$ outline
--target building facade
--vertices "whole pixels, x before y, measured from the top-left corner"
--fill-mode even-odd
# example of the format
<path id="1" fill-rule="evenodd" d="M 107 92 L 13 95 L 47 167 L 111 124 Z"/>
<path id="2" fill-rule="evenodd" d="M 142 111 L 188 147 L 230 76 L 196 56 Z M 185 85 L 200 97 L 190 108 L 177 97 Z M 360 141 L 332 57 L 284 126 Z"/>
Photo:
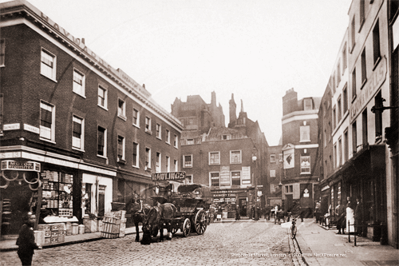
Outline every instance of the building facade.
<path id="1" fill-rule="evenodd" d="M 282 145 L 277 145 L 275 146 L 268 146 L 268 153 L 269 156 L 268 161 L 268 166 L 267 168 L 269 172 L 269 194 L 268 199 L 266 203 L 266 207 L 267 206 L 273 207 L 277 205 L 281 207 L 282 205 L 282 189 L 283 185 L 282 183 L 284 170 L 283 172 L 283 160 Z"/>
<path id="2" fill-rule="evenodd" d="M 307 211 L 307 216 L 312 217 L 315 203 L 315 189 L 317 189 L 319 178 L 319 164 L 320 157 L 318 157 L 318 110 L 320 102 L 320 98 L 312 97 L 304 98 L 300 100 L 297 99 L 297 93 L 293 89 L 289 89 L 283 99 L 282 136 L 283 168 L 284 172 L 282 197 L 284 210 L 291 211 L 298 206 Z"/>
<path id="3" fill-rule="evenodd" d="M 2 233 L 17 233 L 21 222 L 21 213 L 35 208 L 35 202 L 41 204 L 40 198 L 46 199 L 46 210 L 60 222 L 77 219 L 81 223 L 85 214 L 92 213 L 99 217 L 112 208 L 112 202 L 128 203 L 134 194 L 138 194 L 151 184 L 151 174 L 157 172 L 171 172 L 180 170 L 180 137 L 183 127 L 180 122 L 151 99 L 150 93 L 121 70 L 113 68 L 87 47 L 82 40 L 73 36 L 27 1 L 16 1 L 0 4 L 1 47 L 0 78 L 1 121 L 0 152 L 2 172 L 0 187 L 1 202 L 9 207 L 11 222 L 3 223 Z"/>

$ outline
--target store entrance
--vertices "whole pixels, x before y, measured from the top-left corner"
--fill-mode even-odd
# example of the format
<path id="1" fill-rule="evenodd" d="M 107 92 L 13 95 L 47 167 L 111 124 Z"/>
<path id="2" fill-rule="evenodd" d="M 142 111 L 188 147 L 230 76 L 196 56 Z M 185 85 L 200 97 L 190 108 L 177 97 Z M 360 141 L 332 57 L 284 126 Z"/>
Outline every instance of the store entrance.
<path id="1" fill-rule="evenodd" d="M 22 218 L 24 214 L 30 211 L 30 201 L 32 196 L 32 192 L 26 182 L 21 182 L 21 184 L 18 182 L 10 182 L 8 187 L 4 189 L 1 189 L 0 201 L 2 206 L 1 225 L 1 236 L 14 235 L 18 234 L 19 230 L 23 223 Z"/>

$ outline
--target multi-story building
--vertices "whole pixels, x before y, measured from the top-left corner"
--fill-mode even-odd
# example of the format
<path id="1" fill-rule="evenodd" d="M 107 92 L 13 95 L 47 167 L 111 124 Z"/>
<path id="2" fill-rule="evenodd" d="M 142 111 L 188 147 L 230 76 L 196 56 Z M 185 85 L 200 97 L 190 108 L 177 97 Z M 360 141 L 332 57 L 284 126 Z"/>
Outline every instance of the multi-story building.
<path id="1" fill-rule="evenodd" d="M 383 105 L 383 101 L 390 102 L 389 61 L 390 56 L 388 42 L 388 34 L 387 1 L 367 1 L 353 0 L 349 9 L 348 46 L 348 95 L 349 99 L 348 132 L 349 139 L 348 143 L 348 154 L 342 154 L 345 159 L 347 155 L 350 160 L 343 165 L 341 171 L 344 181 L 344 191 L 349 201 L 353 202 L 360 196 L 363 203 L 361 224 L 364 226 L 362 232 L 366 236 L 375 240 L 382 238 L 386 239 L 387 234 L 387 204 L 391 195 L 391 189 L 387 189 L 392 171 L 389 156 L 389 151 L 384 141 L 383 129 L 390 126 L 390 110 L 382 112 L 375 110 Z M 389 220 L 388 228 L 392 228 L 392 224 Z"/>
<path id="2" fill-rule="evenodd" d="M 321 207 L 323 214 L 328 212 L 329 209 L 334 210 L 337 205 L 347 205 L 347 192 L 343 187 L 343 182 L 342 167 L 349 158 L 349 135 L 348 131 L 349 123 L 348 72 L 348 31 L 346 31 L 342 40 L 337 57 L 330 78 L 329 82 L 323 96 L 319 111 L 320 137 L 319 143 L 321 159 L 323 174 L 320 181 L 321 199 Z M 335 212 L 330 214 L 334 216 Z"/>
<path id="3" fill-rule="evenodd" d="M 390 101 L 386 101 L 383 107 L 393 107 L 390 112 L 390 127 L 384 129 L 385 133 L 386 141 L 390 150 L 389 159 L 392 166 L 392 178 L 387 178 L 387 210 L 389 210 L 387 214 L 388 226 L 388 240 L 391 245 L 399 249 L 399 221 L 398 217 L 399 211 L 399 142 L 399 107 L 399 55 L 399 51 L 398 47 L 399 41 L 398 37 L 399 31 L 399 22 L 398 18 L 399 10 L 399 1 L 390 0 L 388 3 L 388 43 L 391 56 L 391 80 Z M 378 111 L 384 112 L 384 108 Z"/>
<path id="4" fill-rule="evenodd" d="M 283 162 L 282 145 L 277 145 L 275 146 L 269 146 L 268 150 L 269 158 L 265 158 L 269 160 L 267 168 L 269 172 L 269 195 L 267 200 L 266 205 L 273 207 L 277 205 L 282 207 L 282 192 L 283 166 Z"/>
<path id="5" fill-rule="evenodd" d="M 0 74 L 1 117 L 0 155 L 2 171 L 0 192 L 1 202 L 6 202 L 11 212 L 11 228 L 7 229 L 9 233 L 17 233 L 21 223 L 21 212 L 30 210 L 30 200 L 41 202 L 35 198 L 46 197 L 48 211 L 58 217 L 58 221 L 68 221 L 70 216 L 81 221 L 85 213 L 95 213 L 98 217 L 111 210 L 111 202 L 127 202 L 134 193 L 138 194 L 151 184 L 151 174 L 155 172 L 171 172 L 180 170 L 180 136 L 183 126 L 177 119 L 152 100 L 148 91 L 119 69 L 114 69 L 85 45 L 84 40 L 75 37 L 27 1 L 14 1 L 0 4 L 1 51 Z"/>
<path id="6" fill-rule="evenodd" d="M 315 187 L 317 188 L 319 177 L 319 172 L 318 141 L 318 110 L 320 102 L 320 98 L 314 97 L 309 97 L 297 100 L 297 93 L 293 89 L 289 89 L 283 99 L 282 136 L 282 145 L 284 177 L 282 181 L 283 187 L 282 195 L 283 201 L 283 209 L 290 211 L 298 205 L 304 210 L 308 211 L 307 216 L 313 216 Z"/>
<path id="7" fill-rule="evenodd" d="M 172 111 L 171 113 L 175 116 L 183 123 L 185 131 L 195 131 L 201 133 L 207 133 L 211 127 L 215 127 L 225 126 L 225 116 L 224 116 L 222 107 L 219 103 L 219 106 L 216 105 L 216 93 L 212 92 L 210 104 L 205 103 L 203 99 L 198 95 L 191 96 L 187 96 L 187 101 L 183 102 L 179 99 L 176 98 L 174 102 L 171 106 Z"/>
<path id="8" fill-rule="evenodd" d="M 181 138 L 182 160 L 183 165 L 182 170 L 186 172 L 186 177 L 189 182 L 200 183 L 210 186 L 213 194 L 214 202 L 231 210 L 238 206 L 242 215 L 246 216 L 250 210 L 250 207 L 257 205 L 262 208 L 265 204 L 265 197 L 268 186 L 267 180 L 265 158 L 267 151 L 267 143 L 263 133 L 260 131 L 258 123 L 249 120 L 242 107 L 238 120 L 235 114 L 235 119 L 226 127 L 218 122 L 209 119 L 209 125 L 220 124 L 220 126 L 214 126 L 201 131 L 198 127 L 193 128 L 191 122 L 188 129 L 186 124 Z M 196 106 L 178 109 L 174 105 L 171 109 L 176 111 L 175 115 L 178 117 L 186 116 L 186 109 L 190 108 L 192 114 L 199 113 L 206 104 Z M 229 106 L 234 106 L 233 110 L 229 109 L 231 114 L 236 112 L 233 96 Z M 193 99 L 196 98 L 198 102 L 203 102 L 200 96 L 189 96 Z"/>
<path id="9" fill-rule="evenodd" d="M 331 201 L 330 184 L 329 186 L 328 178 L 333 172 L 333 159 L 332 124 L 332 117 L 331 98 L 332 92 L 329 83 L 322 97 L 319 109 L 318 118 L 319 116 L 318 125 L 319 136 L 318 143 L 319 147 L 318 154 L 319 158 L 320 176 L 319 182 L 318 189 L 315 190 L 315 200 L 321 201 L 321 210 L 320 210 L 323 215 L 328 212 L 328 206 L 330 205 Z"/>

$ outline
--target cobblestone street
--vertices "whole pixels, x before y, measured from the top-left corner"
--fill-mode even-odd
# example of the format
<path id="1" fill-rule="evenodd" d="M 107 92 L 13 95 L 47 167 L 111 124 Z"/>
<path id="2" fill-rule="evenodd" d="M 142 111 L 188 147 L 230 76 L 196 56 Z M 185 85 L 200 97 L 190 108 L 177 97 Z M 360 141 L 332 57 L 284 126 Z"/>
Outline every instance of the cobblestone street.
<path id="1" fill-rule="evenodd" d="M 291 260 L 288 254 L 289 250 L 287 230 L 273 223 L 261 221 L 242 221 L 231 223 L 215 223 L 210 225 L 204 235 L 199 236 L 193 232 L 188 238 L 180 237 L 180 230 L 172 240 L 167 240 L 149 245 L 144 245 L 134 242 L 135 235 L 129 235 L 123 238 L 109 239 L 44 249 L 35 251 L 32 265 L 144 265 L 292 265 Z M 0 266 L 20 264 L 16 251 L 1 253 Z"/>

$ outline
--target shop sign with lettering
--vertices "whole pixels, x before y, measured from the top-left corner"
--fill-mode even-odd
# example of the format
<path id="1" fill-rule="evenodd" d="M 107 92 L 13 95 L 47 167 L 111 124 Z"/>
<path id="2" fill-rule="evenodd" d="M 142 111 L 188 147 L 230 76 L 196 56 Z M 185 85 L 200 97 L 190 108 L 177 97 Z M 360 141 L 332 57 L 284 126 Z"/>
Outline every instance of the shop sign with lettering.
<path id="1" fill-rule="evenodd" d="M 186 173 L 184 172 L 168 172 L 166 173 L 153 173 L 151 177 L 151 180 L 156 181 L 164 181 L 169 180 L 173 181 L 180 180 L 184 180 L 186 176 Z"/>
<path id="2" fill-rule="evenodd" d="M 1 162 L 1 169 L 2 171 L 6 170 L 29 171 L 33 171 L 40 172 L 41 170 L 41 164 L 37 162 L 27 161 L 26 161 L 5 160 Z"/>
<path id="3" fill-rule="evenodd" d="M 386 63 L 386 58 L 383 56 L 377 67 L 372 73 L 366 83 L 362 90 L 357 95 L 355 100 L 352 105 L 350 109 L 351 120 L 355 119 L 362 109 L 367 104 L 384 82 L 386 79 L 387 68 Z"/>

